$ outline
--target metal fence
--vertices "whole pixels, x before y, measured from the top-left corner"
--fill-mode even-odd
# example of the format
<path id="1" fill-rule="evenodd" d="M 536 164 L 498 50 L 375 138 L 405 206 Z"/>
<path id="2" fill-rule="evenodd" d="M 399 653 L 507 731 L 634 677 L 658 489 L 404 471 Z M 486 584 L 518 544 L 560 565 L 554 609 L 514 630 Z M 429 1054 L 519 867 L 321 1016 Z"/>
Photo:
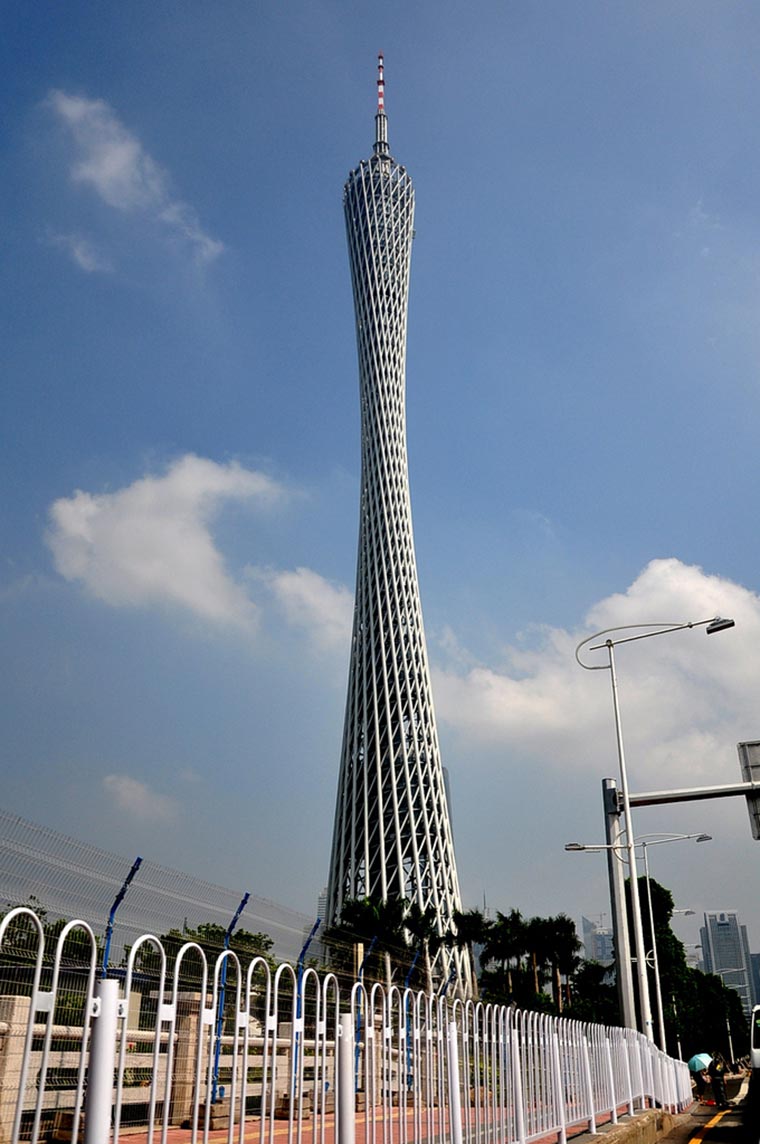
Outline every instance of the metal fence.
<path id="1" fill-rule="evenodd" d="M 595 1131 L 599 1123 L 653 1105 L 678 1112 L 692 1102 L 689 1071 L 636 1032 L 384 986 L 340 983 L 334 974 L 282 964 L 276 968 L 261 956 L 243 965 L 233 951 L 223 951 L 213 962 L 195 941 L 168 952 L 154 935 L 143 935 L 134 943 L 118 976 L 99 978 L 97 940 L 87 922 L 70 921 L 47 950 L 42 923 L 29 908 L 11 910 L 0 926 L 0 1143 L 45 1139 L 100 1144 L 131 1134 L 136 1144 L 215 1137 L 233 1144 L 256 1138 L 266 1144 L 285 1133 L 289 1144 L 391 1144 L 482 1144 L 521 1144 L 551 1136 L 564 1143 L 568 1129 L 580 1126 Z"/>

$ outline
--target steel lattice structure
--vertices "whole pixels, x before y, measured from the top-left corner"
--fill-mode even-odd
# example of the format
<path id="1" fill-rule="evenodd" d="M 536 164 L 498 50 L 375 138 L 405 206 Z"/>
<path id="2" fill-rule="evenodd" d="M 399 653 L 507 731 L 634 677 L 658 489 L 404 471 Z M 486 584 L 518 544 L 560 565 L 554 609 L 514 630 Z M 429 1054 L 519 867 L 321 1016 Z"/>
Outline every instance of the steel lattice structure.
<path id="1" fill-rule="evenodd" d="M 343 193 L 355 310 L 360 381 L 362 466 L 357 577 L 347 700 L 328 892 L 327 918 L 336 922 L 346 899 L 404 897 L 424 910 L 434 907 L 439 935 L 451 931 L 452 914 L 461 907 L 452 835 L 434 712 L 414 550 L 407 458 L 405 412 L 405 370 L 408 293 L 415 195 L 409 173 L 390 156 L 384 104 L 383 63 L 380 56 L 374 154 L 350 173 Z M 462 989 L 470 988 L 468 953 L 442 949 L 433 966 L 440 980 L 456 969 Z"/>

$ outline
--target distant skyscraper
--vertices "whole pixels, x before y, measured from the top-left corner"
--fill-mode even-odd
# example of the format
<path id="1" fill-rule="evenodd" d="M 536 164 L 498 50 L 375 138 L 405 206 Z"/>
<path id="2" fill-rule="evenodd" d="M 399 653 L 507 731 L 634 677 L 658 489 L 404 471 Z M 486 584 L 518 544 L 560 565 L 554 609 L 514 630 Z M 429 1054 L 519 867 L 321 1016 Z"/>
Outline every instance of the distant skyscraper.
<path id="1" fill-rule="evenodd" d="M 738 993 L 746 1015 L 750 1017 L 754 999 L 750 954 L 746 927 L 740 923 L 738 914 L 734 911 L 718 911 L 704 913 L 704 925 L 700 930 L 704 971 L 720 975 L 725 985 Z"/>
<path id="2" fill-rule="evenodd" d="M 614 935 L 611 928 L 602 926 L 585 917 L 582 917 L 583 941 L 586 958 L 604 965 L 611 965 L 614 961 Z"/>
<path id="3" fill-rule="evenodd" d="M 408 287 L 413 229 L 414 195 L 411 178 L 389 153 L 381 55 L 379 61 L 376 136 L 372 155 L 351 172 L 343 191 L 355 311 L 360 383 L 362 462 L 358 561 L 348 689 L 327 902 L 327 922 L 338 920 L 345 900 L 357 898 L 406 898 L 434 911 L 439 934 L 447 932 L 460 899 L 451 827 L 435 721 L 414 551 L 406 448 L 405 375 Z M 440 950 L 435 968 L 439 978 L 448 973 L 452 957 L 463 982 L 469 982 L 469 959 L 465 953 Z"/>

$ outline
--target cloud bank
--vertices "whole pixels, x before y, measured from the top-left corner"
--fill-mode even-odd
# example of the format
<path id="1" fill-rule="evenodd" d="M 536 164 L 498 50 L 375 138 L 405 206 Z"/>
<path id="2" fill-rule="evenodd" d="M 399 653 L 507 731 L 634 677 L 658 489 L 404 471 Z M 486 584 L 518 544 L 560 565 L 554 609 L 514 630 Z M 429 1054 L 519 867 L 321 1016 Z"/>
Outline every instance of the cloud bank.
<path id="1" fill-rule="evenodd" d="M 76 233 L 60 234 L 51 233 L 48 238 L 49 244 L 66 252 L 77 266 L 87 273 L 109 273 L 113 268 L 109 260 L 104 256 L 100 252 L 90 240 Z"/>
<path id="2" fill-rule="evenodd" d="M 191 454 L 172 463 L 163 476 L 146 476 L 116 493 L 96 494 L 76 490 L 72 497 L 57 499 L 49 509 L 50 526 L 46 537 L 57 571 L 68 580 L 81 582 L 95 597 L 116 606 L 176 605 L 209 622 L 251 628 L 257 612 L 244 587 L 232 578 L 211 534 L 211 524 L 223 505 L 230 501 L 252 501 L 266 506 L 283 495 L 283 490 L 266 475 L 245 469 L 235 462 L 223 466 Z"/>
<path id="3" fill-rule="evenodd" d="M 141 822 L 167 823 L 173 820 L 177 813 L 177 804 L 170 797 L 157 793 L 142 782 L 129 776 L 121 774 L 109 774 L 103 778 L 103 787 L 114 802 L 118 809 L 136 818 Z"/>
<path id="4" fill-rule="evenodd" d="M 209 263 L 224 250 L 223 243 L 204 232 L 194 208 L 172 195 L 169 175 L 146 151 L 138 138 L 123 125 L 112 108 L 104 101 L 53 89 L 46 101 L 58 121 L 66 128 L 77 152 L 70 170 L 73 181 L 90 188 L 108 205 L 118 211 L 142 215 L 166 228 L 168 233 L 188 244 L 199 263 Z"/>
<path id="5" fill-rule="evenodd" d="M 353 594 L 346 586 L 331 583 L 314 571 L 304 567 L 300 567 L 293 571 L 273 573 L 268 576 L 269 585 L 290 624 L 306 631 L 317 648 L 329 651 L 347 652 L 351 633 L 353 610 Z"/>
<path id="6" fill-rule="evenodd" d="M 733 752 L 735 741 L 757 737 L 755 650 L 760 639 L 760 597 L 741 586 L 673 558 L 653 560 L 624 593 L 612 595 L 593 605 L 578 631 L 550 628 L 539 630 L 534 647 L 507 646 L 501 665 L 449 666 L 433 673 L 438 716 L 461 743 L 503 752 L 505 764 L 515 758 L 570 771 L 589 770 L 601 775 L 618 773 L 609 671 L 583 671 L 575 660 L 575 646 L 591 632 L 627 624 L 650 622 L 677 623 L 722 614 L 736 619 L 736 628 L 707 638 L 703 627 L 644 640 L 618 649 L 616 658 L 622 719 L 627 755 L 635 756 L 637 779 L 655 788 L 725 781 L 726 760 L 739 771 Z M 590 652 L 587 647 L 581 655 L 586 663 L 606 665 L 606 651 Z M 724 777 L 715 778 L 717 766 Z"/>
<path id="7" fill-rule="evenodd" d="M 707 638 L 704 627 L 642 640 L 617 649 L 619 691 L 627 753 L 634 759 L 638 788 L 680 785 L 726 782 L 726 764 L 739 773 L 733 752 L 736 741 L 757 738 L 755 659 L 760 640 L 760 597 L 742 586 L 671 558 L 653 560 L 625 591 L 597 601 L 577 630 L 540 627 L 504 648 L 498 663 L 478 663 L 449 628 L 431 654 L 436 709 L 454 753 L 487 770 L 493 759 L 574 773 L 617 774 L 611 695 L 605 651 L 583 650 L 583 660 L 602 669 L 584 672 L 575 660 L 575 647 L 592 632 L 635 623 L 676 623 L 724 614 L 735 619 L 736 628 Z M 351 632 L 352 592 L 302 565 L 292 570 L 250 565 L 237 580 L 230 572 L 213 535 L 214 520 L 226 502 L 243 501 L 270 506 L 284 491 L 268 477 L 232 463 L 223 466 L 190 454 L 171 464 L 163 475 L 147 475 L 115 493 L 94 494 L 80 491 L 52 503 L 47 540 L 58 572 L 110 605 L 148 608 L 169 605 L 217 626 L 252 631 L 263 614 L 272 628 L 283 621 L 323 660 L 346 657 Z"/>

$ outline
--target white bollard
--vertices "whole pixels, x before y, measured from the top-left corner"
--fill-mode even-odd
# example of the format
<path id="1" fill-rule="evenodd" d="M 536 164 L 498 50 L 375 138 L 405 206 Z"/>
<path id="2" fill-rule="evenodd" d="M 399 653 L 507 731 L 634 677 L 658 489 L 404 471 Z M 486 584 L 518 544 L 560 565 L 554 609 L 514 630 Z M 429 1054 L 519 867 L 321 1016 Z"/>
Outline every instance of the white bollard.
<path id="1" fill-rule="evenodd" d="M 114 1071 L 119 993 L 118 981 L 105 979 L 96 984 L 100 1005 L 97 1016 L 93 1017 L 92 1032 L 90 1044 L 85 1114 L 84 1144 L 107 1144 L 111 1128 L 111 1119 L 114 1084 Z"/>
<path id="2" fill-rule="evenodd" d="M 355 1144 L 355 1103 L 354 1080 L 354 1044 L 352 1014 L 341 1014 L 338 1032 L 338 1060 L 337 1079 L 338 1083 L 337 1122 L 336 1144 Z"/>
<path id="3" fill-rule="evenodd" d="M 459 1081 L 459 1059 L 456 1021 L 450 1021 L 448 1027 L 448 1078 L 449 1100 L 449 1115 L 452 1144 L 462 1144 L 462 1130 L 461 1103 Z"/>

